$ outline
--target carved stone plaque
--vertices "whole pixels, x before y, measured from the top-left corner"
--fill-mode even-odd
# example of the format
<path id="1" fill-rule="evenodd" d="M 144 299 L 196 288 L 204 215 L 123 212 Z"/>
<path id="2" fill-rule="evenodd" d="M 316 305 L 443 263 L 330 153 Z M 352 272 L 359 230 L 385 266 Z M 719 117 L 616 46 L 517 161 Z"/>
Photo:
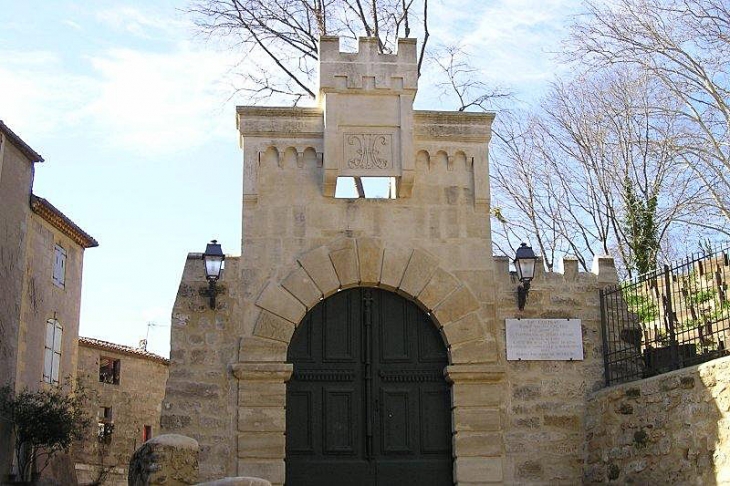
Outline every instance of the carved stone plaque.
<path id="1" fill-rule="evenodd" d="M 581 325 L 581 319 L 506 319 L 506 344 L 508 360 L 583 360 L 583 351 Z"/>
<path id="2" fill-rule="evenodd" d="M 396 166 L 395 161 L 394 138 L 392 133 L 343 133 L 343 156 L 342 175 L 353 176 L 378 176 L 395 175 Z"/>

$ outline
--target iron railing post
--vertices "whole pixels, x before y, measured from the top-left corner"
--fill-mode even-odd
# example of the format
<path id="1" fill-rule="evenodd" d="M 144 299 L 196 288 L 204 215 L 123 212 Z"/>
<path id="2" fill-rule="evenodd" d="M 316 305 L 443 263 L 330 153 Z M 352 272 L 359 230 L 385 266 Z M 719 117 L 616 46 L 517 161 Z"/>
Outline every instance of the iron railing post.
<path id="1" fill-rule="evenodd" d="M 606 295 L 603 289 L 599 289 L 600 310 L 601 318 L 602 342 L 603 350 L 604 370 L 605 382 L 606 386 L 610 386 L 611 382 L 610 377 L 610 371 L 608 353 L 609 353 L 607 331 L 608 333 L 607 324 L 607 318 L 605 304 L 604 300 Z"/>
<path id="2" fill-rule="evenodd" d="M 671 274 L 670 267 L 666 264 L 664 264 L 665 304 L 665 320 L 669 337 L 669 341 L 671 357 L 671 369 L 680 369 L 678 344 L 674 324 L 673 299 L 672 293 Z"/>

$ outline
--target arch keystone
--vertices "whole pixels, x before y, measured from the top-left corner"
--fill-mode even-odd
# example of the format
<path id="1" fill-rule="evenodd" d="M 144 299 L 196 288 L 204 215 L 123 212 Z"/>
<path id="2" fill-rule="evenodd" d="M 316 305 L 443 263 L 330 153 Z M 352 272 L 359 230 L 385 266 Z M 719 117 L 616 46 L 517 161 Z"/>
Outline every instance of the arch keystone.
<path id="1" fill-rule="evenodd" d="M 383 257 L 383 250 L 382 243 L 378 240 L 371 238 L 361 238 L 357 240 L 358 261 L 360 272 L 360 283 L 364 285 L 377 285 L 380 281 L 381 272 Z"/>

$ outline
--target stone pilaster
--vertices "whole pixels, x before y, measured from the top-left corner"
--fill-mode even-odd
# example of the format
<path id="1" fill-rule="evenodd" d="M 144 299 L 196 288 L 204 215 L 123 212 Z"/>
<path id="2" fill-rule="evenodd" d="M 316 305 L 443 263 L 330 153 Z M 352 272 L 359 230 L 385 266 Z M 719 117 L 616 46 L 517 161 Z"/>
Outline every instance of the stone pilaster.
<path id="1" fill-rule="evenodd" d="M 254 362 L 242 361 L 231 366 L 233 373 L 238 380 L 238 422 L 237 426 L 238 448 L 238 475 L 260 477 L 268 480 L 274 485 L 280 485 L 284 483 L 285 467 L 284 463 L 286 419 L 285 411 L 286 397 L 286 382 L 292 374 L 293 365 L 283 362 Z M 242 353 L 242 359 L 247 359 L 246 353 Z"/>
<path id="2" fill-rule="evenodd" d="M 450 365 L 445 370 L 445 376 L 452 385 L 453 422 L 454 480 L 457 485 L 492 484 L 500 484 L 503 480 L 503 456 L 501 414 L 500 407 L 505 388 L 503 367 L 494 365 Z"/>

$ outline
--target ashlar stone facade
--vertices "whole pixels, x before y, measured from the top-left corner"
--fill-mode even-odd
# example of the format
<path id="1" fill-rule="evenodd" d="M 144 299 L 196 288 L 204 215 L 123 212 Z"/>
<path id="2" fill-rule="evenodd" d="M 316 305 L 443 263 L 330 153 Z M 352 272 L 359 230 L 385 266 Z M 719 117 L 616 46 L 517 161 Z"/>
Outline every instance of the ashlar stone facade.
<path id="1" fill-rule="evenodd" d="M 443 373 L 450 384 L 454 484 L 574 484 L 582 479 L 583 426 L 586 394 L 600 386 L 602 378 L 598 289 L 617 280 L 611 259 L 597 259 L 594 273 L 579 273 L 576 260 L 566 260 L 564 274 L 537 275 L 524 313 L 516 309 L 516 278 L 510 274 L 507 259 L 493 258 L 489 211 L 488 147 L 494 114 L 412 110 L 417 86 L 415 40 L 401 39 L 396 55 L 379 54 L 374 40 L 361 38 L 358 53 L 340 52 L 337 38 L 321 38 L 320 102 L 316 108 L 238 107 L 237 117 L 244 163 L 242 256 L 227 258 L 216 308 L 211 310 L 200 290 L 206 286 L 200 254 L 189 253 L 172 316 L 171 368 L 161 419 L 162 432 L 189 435 L 200 443 L 200 480 L 239 475 L 261 477 L 279 485 L 286 481 L 286 383 L 293 371 L 286 354 L 293 334 L 307 312 L 334 293 L 351 287 L 375 287 L 398 293 L 423 308 L 440 331 L 450 361 Z M 582 318 L 585 360 L 572 362 L 506 362 L 504 319 L 516 317 Z M 337 177 L 389 176 L 397 179 L 397 199 L 334 199 Z"/>

